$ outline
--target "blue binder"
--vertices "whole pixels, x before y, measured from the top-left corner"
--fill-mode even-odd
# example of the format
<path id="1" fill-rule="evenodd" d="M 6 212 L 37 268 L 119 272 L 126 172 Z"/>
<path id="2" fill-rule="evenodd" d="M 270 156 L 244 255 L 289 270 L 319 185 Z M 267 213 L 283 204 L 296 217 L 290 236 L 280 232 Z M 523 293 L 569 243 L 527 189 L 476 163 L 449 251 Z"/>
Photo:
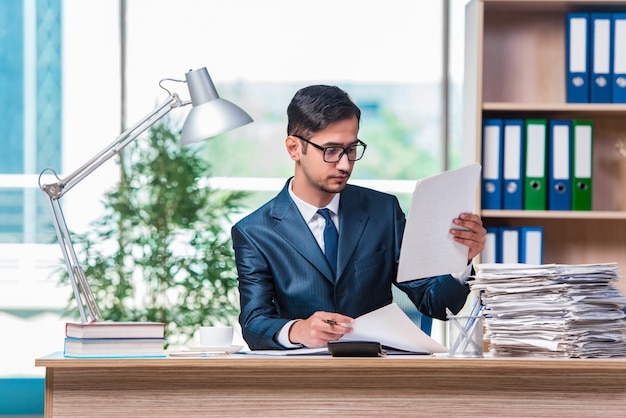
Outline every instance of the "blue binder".
<path id="1" fill-rule="evenodd" d="M 571 210 L 571 183 L 571 163 L 572 123 L 568 120 L 549 120 L 549 127 L 548 187 L 547 206 L 548 210 Z"/>
<path id="2" fill-rule="evenodd" d="M 500 262 L 509 264 L 514 263 L 519 263 L 519 250 L 520 238 L 519 240 L 520 229 L 516 227 L 499 227 L 499 238 L 501 259 Z"/>
<path id="3" fill-rule="evenodd" d="M 612 59 L 612 13 L 591 13 L 590 17 L 591 21 L 590 28 L 590 64 L 591 77 L 590 86 L 590 102 L 595 103 L 612 103 L 612 87 L 613 83 L 611 69 L 613 64 Z"/>
<path id="4" fill-rule="evenodd" d="M 590 17 L 589 13 L 579 12 L 567 13 L 566 26 L 566 62 L 567 84 L 566 89 L 568 103 L 585 103 L 589 102 L 589 66 L 588 62 L 589 22 Z"/>
<path id="5" fill-rule="evenodd" d="M 614 13 L 613 16 L 612 28 L 613 54 L 613 81 L 612 85 L 613 91 L 613 103 L 626 103 L 626 13 Z"/>
<path id="6" fill-rule="evenodd" d="M 503 201 L 502 208 L 509 210 L 523 210 L 523 185 L 524 177 L 523 169 L 524 155 L 523 151 L 524 147 L 524 121 L 520 119 L 504 119 L 503 148 Z"/>
<path id="7" fill-rule="evenodd" d="M 482 209 L 502 209 L 502 159 L 503 123 L 502 119 L 483 119 L 482 161 L 481 198 L 481 205 Z"/>
<path id="8" fill-rule="evenodd" d="M 537 265 L 543 264 L 543 228 L 539 227 L 525 226 L 520 228 L 520 261 L 521 263 Z"/>
<path id="9" fill-rule="evenodd" d="M 501 261 L 501 256 L 499 253 L 500 248 L 499 241 L 499 236 L 498 227 L 491 227 L 489 226 L 484 228 L 486 229 L 485 243 L 483 251 L 481 253 L 480 263 L 495 263 Z"/>

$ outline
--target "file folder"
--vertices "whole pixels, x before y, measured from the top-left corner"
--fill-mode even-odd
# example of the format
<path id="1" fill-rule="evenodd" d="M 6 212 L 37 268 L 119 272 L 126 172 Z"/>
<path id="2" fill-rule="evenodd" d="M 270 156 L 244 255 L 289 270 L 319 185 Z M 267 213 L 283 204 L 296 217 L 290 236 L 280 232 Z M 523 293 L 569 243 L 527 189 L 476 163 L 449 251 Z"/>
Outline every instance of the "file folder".
<path id="1" fill-rule="evenodd" d="M 612 85 L 613 103 L 626 103 L 626 13 L 614 13 L 613 16 L 612 26 L 613 56 L 613 81 Z"/>
<path id="2" fill-rule="evenodd" d="M 497 253 L 500 247 L 499 242 L 499 233 L 497 227 L 486 227 L 485 243 L 483 251 L 481 253 L 481 263 L 495 263 L 499 261 L 502 257 Z"/>
<path id="3" fill-rule="evenodd" d="M 572 188 L 572 210 L 592 210 L 592 183 L 593 161 L 593 125 L 592 121 L 576 120 L 572 120 L 572 177 L 573 181 Z"/>
<path id="4" fill-rule="evenodd" d="M 482 163 L 481 207 L 484 209 L 502 209 L 502 126 L 503 122 L 502 119 L 483 119 Z"/>
<path id="5" fill-rule="evenodd" d="M 612 60 L 612 17 L 611 13 L 591 13 L 590 18 L 591 18 L 590 33 L 591 37 L 590 44 L 590 53 L 591 57 L 590 62 L 591 79 L 590 84 L 590 102 L 595 103 L 612 103 L 612 88 L 613 82 L 611 74 Z"/>
<path id="6" fill-rule="evenodd" d="M 526 226 L 520 228 L 520 263 L 539 265 L 543 264 L 543 228 L 539 227 Z"/>
<path id="7" fill-rule="evenodd" d="M 501 263 L 519 263 L 519 228 L 511 227 L 499 227 L 500 234 L 501 256 Z"/>
<path id="8" fill-rule="evenodd" d="M 549 210 L 571 210 L 571 172 L 570 168 L 571 154 L 570 150 L 571 146 L 571 121 L 567 120 L 551 120 L 549 123 L 549 147 L 548 158 L 549 162 L 548 167 L 548 198 L 547 202 Z"/>
<path id="9" fill-rule="evenodd" d="M 502 208 L 509 210 L 522 210 L 524 206 L 523 203 L 523 159 L 524 161 L 523 147 L 524 121 L 520 119 L 508 119 L 503 122 L 504 127 L 503 142 L 503 197 Z"/>
<path id="10" fill-rule="evenodd" d="M 566 61 L 567 83 L 566 90 L 568 103 L 585 103 L 589 102 L 589 68 L 588 61 L 589 21 L 590 17 L 589 13 L 579 12 L 567 14 L 566 23 Z"/>
<path id="11" fill-rule="evenodd" d="M 547 120 L 543 119 L 527 119 L 525 122 L 525 165 L 523 198 L 524 200 L 524 209 L 529 210 L 546 210 L 547 206 L 546 177 L 546 140 Z"/>

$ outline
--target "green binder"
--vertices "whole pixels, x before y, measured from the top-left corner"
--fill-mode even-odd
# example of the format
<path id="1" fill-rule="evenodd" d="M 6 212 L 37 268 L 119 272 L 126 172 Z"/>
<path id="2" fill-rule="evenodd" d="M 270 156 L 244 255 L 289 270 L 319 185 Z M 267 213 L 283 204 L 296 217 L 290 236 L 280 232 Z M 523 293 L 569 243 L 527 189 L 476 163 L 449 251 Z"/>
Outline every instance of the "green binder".
<path id="1" fill-rule="evenodd" d="M 547 206 L 547 173 L 546 166 L 547 158 L 546 154 L 547 148 L 547 119 L 527 119 L 525 122 L 525 138 L 524 193 L 524 210 L 546 210 Z"/>
<path id="2" fill-rule="evenodd" d="M 593 158 L 593 122 L 588 120 L 572 120 L 572 159 L 571 163 L 573 179 L 572 188 L 572 210 L 592 210 L 592 180 Z"/>

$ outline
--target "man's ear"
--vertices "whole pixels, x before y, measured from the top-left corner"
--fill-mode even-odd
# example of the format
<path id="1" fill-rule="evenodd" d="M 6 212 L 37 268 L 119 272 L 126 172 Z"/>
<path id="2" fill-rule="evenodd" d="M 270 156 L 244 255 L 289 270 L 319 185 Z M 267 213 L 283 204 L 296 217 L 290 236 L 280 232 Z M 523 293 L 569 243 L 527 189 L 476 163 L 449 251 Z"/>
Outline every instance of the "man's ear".
<path id="1" fill-rule="evenodd" d="M 299 161 L 300 157 L 299 151 L 300 147 L 300 141 L 296 138 L 293 136 L 288 136 L 285 141 L 286 148 L 292 160 L 297 161 Z"/>

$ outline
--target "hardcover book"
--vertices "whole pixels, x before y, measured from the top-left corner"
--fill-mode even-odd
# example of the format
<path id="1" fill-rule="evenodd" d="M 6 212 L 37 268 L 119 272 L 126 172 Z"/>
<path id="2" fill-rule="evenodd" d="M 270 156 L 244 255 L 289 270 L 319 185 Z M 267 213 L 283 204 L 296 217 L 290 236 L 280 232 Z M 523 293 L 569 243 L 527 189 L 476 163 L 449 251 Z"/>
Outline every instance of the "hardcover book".
<path id="1" fill-rule="evenodd" d="M 87 339 L 79 338 L 66 338 L 64 344 L 64 356 L 69 357 L 165 357 L 164 346 L 165 338 L 91 338 Z"/>
<path id="2" fill-rule="evenodd" d="M 68 322 L 66 325 L 66 336 L 72 338 L 164 338 L 165 328 L 165 324 L 160 322 L 102 322 L 78 323 Z"/>

